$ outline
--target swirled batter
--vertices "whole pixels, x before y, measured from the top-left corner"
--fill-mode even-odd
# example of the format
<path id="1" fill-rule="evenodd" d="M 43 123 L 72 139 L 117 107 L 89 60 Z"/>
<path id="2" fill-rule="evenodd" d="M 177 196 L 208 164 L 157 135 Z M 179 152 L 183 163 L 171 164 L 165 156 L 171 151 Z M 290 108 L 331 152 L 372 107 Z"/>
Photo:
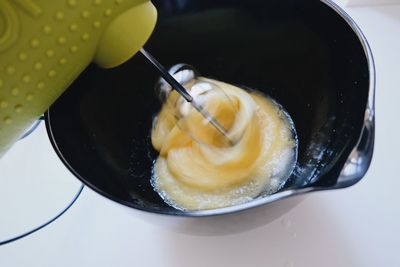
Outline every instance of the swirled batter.
<path id="1" fill-rule="evenodd" d="M 227 130 L 229 140 L 235 140 L 234 144 L 227 145 L 227 138 L 223 136 L 213 127 L 195 110 L 178 101 L 178 95 L 173 91 L 166 102 L 175 104 L 164 104 L 153 125 L 152 134 L 152 145 L 160 154 L 154 165 L 153 171 L 152 184 L 155 189 L 166 202 L 176 208 L 184 210 L 198 210 L 220 208 L 248 202 L 263 193 L 274 193 L 281 187 L 292 171 L 297 157 L 297 141 L 292 121 L 287 113 L 272 99 L 254 91 L 249 92 L 238 87 L 218 81 L 199 77 L 198 82 L 215 86 L 223 90 L 224 94 L 218 93 L 218 90 L 210 90 L 199 97 L 205 107 Z M 176 113 L 184 113 L 185 116 L 177 117 Z"/>

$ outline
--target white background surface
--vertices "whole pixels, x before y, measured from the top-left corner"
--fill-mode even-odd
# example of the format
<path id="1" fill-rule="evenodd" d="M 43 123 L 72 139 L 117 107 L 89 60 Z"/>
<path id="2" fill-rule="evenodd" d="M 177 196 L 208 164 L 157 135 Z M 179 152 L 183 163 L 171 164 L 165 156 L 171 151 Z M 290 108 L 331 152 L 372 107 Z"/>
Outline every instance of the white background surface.
<path id="1" fill-rule="evenodd" d="M 38 266 L 42 267 L 51 266 L 122 266 L 271 266 L 293 267 L 312 266 L 400 266 L 400 229 L 400 180 L 398 176 L 400 143 L 399 135 L 400 93 L 400 6 L 369 6 L 345 8 L 360 26 L 369 41 L 376 60 L 377 74 L 377 132 L 374 158 L 369 172 L 360 183 L 348 189 L 337 191 L 316 193 L 311 195 L 284 216 L 268 224 L 246 232 L 219 236 L 196 236 L 176 233 L 161 225 L 156 227 L 155 217 L 151 223 L 142 219 L 142 214 L 121 207 L 86 189 L 76 204 L 60 219 L 46 228 L 22 240 L 0 247 L 0 267 Z M 235 224 L 248 223 L 248 218 L 242 222 L 240 217 L 235 217 Z"/>
<path id="2" fill-rule="evenodd" d="M 342 0 L 336 2 L 344 2 L 347 6 L 351 6 L 368 5 L 383 5 L 396 4 L 400 4 L 400 0 Z"/>

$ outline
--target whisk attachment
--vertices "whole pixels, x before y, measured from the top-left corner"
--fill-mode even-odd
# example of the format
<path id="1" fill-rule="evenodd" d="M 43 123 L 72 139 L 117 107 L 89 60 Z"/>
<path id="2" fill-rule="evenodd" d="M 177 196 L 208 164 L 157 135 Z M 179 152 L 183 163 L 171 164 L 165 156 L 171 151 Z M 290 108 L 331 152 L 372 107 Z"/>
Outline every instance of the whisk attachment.
<path id="1" fill-rule="evenodd" d="M 187 102 L 184 97 L 180 96 L 165 79 L 161 77 L 155 86 L 155 90 L 161 101 L 169 106 L 171 112 L 177 121 L 176 123 L 181 129 L 189 134 L 193 140 L 203 144 L 221 147 L 222 146 L 230 146 L 234 145 L 235 141 L 229 137 L 229 128 L 233 123 L 237 108 L 235 104 L 225 92 L 217 85 L 202 78 L 197 70 L 189 64 L 178 64 L 169 69 L 169 74 L 178 82 L 179 82 L 192 97 L 192 102 Z"/>

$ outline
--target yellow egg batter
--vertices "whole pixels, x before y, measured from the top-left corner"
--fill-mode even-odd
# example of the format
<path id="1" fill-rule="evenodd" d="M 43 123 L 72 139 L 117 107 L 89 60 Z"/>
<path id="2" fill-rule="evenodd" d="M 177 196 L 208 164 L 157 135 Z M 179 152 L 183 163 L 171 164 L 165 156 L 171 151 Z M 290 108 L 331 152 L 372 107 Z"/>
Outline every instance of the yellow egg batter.
<path id="1" fill-rule="evenodd" d="M 171 93 L 154 122 L 152 132 L 152 145 L 160 154 L 154 165 L 152 183 L 155 189 L 166 202 L 176 208 L 184 210 L 195 210 L 212 209 L 230 206 L 247 202 L 255 198 L 264 192 L 273 193 L 277 191 L 288 177 L 293 169 L 297 154 L 297 141 L 291 119 L 275 101 L 259 93 L 246 91 L 238 87 L 218 81 L 204 78 L 198 78 L 198 82 L 220 88 L 224 94 L 217 90 L 211 90 L 201 96 L 204 106 L 227 130 L 228 139 L 222 135 L 195 110 L 191 108 L 184 108 L 185 103 L 178 101 L 179 97 L 175 91 Z M 184 112 L 184 116 L 175 116 Z M 228 144 L 227 140 L 235 141 Z"/>

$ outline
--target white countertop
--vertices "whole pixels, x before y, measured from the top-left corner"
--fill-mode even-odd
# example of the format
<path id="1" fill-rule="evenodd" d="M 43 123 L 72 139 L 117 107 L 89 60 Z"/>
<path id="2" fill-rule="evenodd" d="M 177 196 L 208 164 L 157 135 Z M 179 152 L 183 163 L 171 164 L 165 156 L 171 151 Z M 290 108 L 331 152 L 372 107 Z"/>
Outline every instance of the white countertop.
<path id="1" fill-rule="evenodd" d="M 45 228 L 23 239 L 0 247 L 0 267 L 91 266 L 103 267 L 114 266 L 174 266 L 280 266 L 285 267 L 336 266 L 400 266 L 400 235 L 399 231 L 400 223 L 400 181 L 398 174 L 400 143 L 399 133 L 400 93 L 400 5 L 395 5 L 345 8 L 362 29 L 370 43 L 376 61 L 377 77 L 377 118 L 376 143 L 373 162 L 365 178 L 355 186 L 342 190 L 311 194 L 297 206 L 277 220 L 248 231 L 232 234 L 201 236 L 178 233 L 156 221 L 143 220 L 143 213 L 133 211 L 111 202 L 86 188 L 74 206 L 59 219 Z M 48 151 L 49 172 L 66 178 L 69 182 L 61 182 L 69 190 L 60 201 L 67 201 L 80 185 L 56 159 L 54 152 L 42 142 Z M 248 218 L 233 217 L 235 225 L 251 223 Z M 42 128 L 33 138 L 48 140 Z M 3 205 L 1 214 L 7 214 L 7 208 Z M 14 160 L 15 167 L 21 165 Z"/>

